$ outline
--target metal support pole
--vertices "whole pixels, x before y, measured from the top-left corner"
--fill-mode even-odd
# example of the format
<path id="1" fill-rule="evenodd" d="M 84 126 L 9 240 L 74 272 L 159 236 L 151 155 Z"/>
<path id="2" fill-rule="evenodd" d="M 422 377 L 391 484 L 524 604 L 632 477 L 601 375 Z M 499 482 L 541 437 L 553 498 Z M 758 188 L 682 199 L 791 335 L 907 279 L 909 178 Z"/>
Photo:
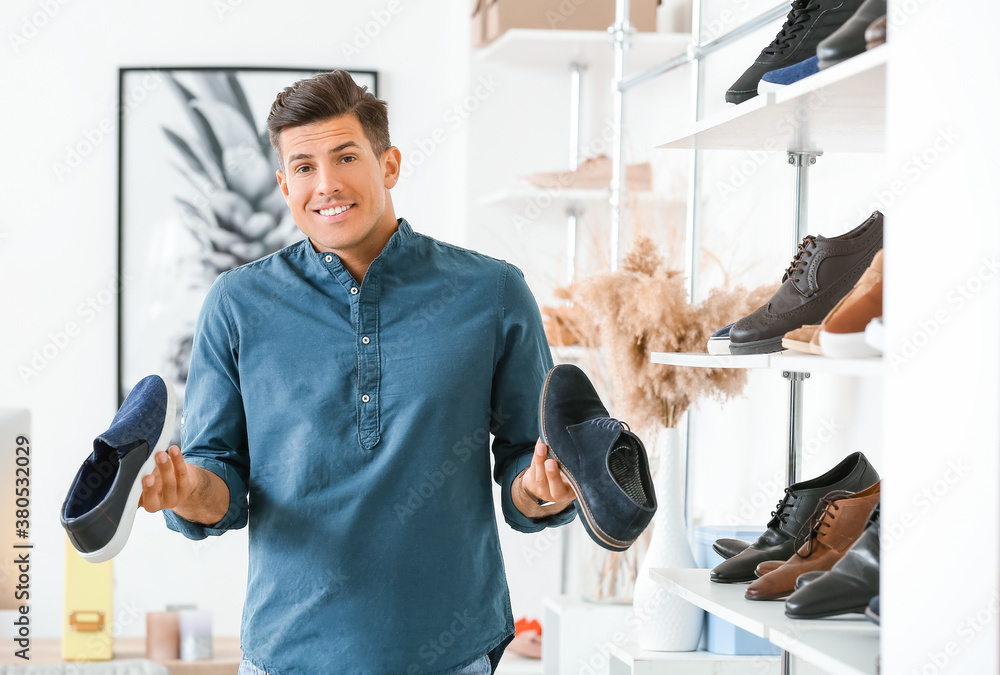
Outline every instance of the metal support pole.
<path id="1" fill-rule="evenodd" d="M 822 155 L 822 151 L 788 151 L 787 156 L 789 164 L 795 167 L 794 201 L 793 219 L 794 225 L 794 233 L 793 251 L 797 249 L 799 243 L 808 233 L 808 168 L 816 163 L 818 156 Z"/>
<path id="2" fill-rule="evenodd" d="M 791 675 L 791 670 L 790 653 L 785 650 L 782 650 L 781 675 Z"/>
<path id="3" fill-rule="evenodd" d="M 786 483 L 790 485 L 798 481 L 799 475 L 802 444 L 803 397 L 802 392 L 802 382 L 809 377 L 809 373 L 783 371 L 782 376 L 789 380 L 788 434 Z"/>
<path id="4" fill-rule="evenodd" d="M 585 65 L 573 62 L 570 66 L 570 110 L 569 139 L 570 171 L 578 168 L 580 161 L 581 133 L 582 88 L 582 72 L 586 69 Z M 567 219 L 567 258 L 566 283 L 571 284 L 575 282 L 576 276 L 576 257 L 579 214 L 578 209 L 574 206 L 569 206 L 566 211 Z"/>
<path id="5" fill-rule="evenodd" d="M 610 230 L 610 266 L 612 273 L 618 270 L 620 227 L 625 209 L 623 195 L 625 184 L 625 176 L 623 146 L 622 140 L 624 123 L 624 95 L 619 85 L 623 81 L 625 74 L 630 35 L 633 29 L 629 21 L 630 11 L 630 0 L 616 0 L 616 23 L 608 29 L 612 37 L 614 57 L 612 95 L 613 93 L 612 110 L 614 130 L 611 153 L 612 163 Z"/>

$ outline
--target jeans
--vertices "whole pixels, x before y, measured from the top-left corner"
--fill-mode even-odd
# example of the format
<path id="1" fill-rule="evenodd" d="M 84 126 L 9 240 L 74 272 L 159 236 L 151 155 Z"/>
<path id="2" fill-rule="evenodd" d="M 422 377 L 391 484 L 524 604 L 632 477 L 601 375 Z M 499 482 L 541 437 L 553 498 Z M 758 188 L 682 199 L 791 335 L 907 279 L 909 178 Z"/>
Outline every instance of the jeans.
<path id="1" fill-rule="evenodd" d="M 485 655 L 460 669 L 452 672 L 450 675 L 490 675 L 491 671 L 491 663 L 488 657 Z M 241 661 L 237 675 L 269 675 L 266 671 L 260 669 L 255 666 L 248 660 L 244 658 Z"/>

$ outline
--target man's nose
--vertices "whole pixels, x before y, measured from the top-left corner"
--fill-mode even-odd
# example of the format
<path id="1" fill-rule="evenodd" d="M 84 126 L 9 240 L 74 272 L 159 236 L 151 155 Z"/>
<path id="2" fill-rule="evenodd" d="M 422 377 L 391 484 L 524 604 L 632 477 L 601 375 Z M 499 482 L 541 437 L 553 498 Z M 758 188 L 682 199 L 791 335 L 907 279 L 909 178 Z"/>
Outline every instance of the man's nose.
<path id="1" fill-rule="evenodd" d="M 342 186 L 338 176 L 338 172 L 334 168 L 328 167 L 322 167 L 318 169 L 319 173 L 319 179 L 317 183 L 317 189 L 320 194 L 327 195 L 331 195 L 340 191 Z"/>

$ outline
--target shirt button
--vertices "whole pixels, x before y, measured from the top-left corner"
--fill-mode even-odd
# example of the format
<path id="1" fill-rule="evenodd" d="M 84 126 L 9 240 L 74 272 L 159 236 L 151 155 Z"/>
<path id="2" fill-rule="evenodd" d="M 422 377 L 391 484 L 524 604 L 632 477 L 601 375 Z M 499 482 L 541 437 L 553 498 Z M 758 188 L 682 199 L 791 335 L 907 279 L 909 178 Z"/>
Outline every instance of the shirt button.
<path id="1" fill-rule="evenodd" d="M 327 263 L 331 263 L 333 260 L 333 259 L 332 255 L 329 255 L 329 254 L 325 256 L 325 260 Z"/>
<path id="2" fill-rule="evenodd" d="M 366 403 L 370 401 L 370 399 L 369 395 L 366 394 L 362 396 L 362 401 Z"/>
<path id="3" fill-rule="evenodd" d="M 350 293 L 353 295 L 359 294 L 358 293 L 359 291 L 357 287 L 353 287 L 350 289 Z"/>
<path id="4" fill-rule="evenodd" d="M 364 336 L 362 339 L 362 343 L 366 345 L 370 343 L 370 339 L 368 336 Z"/>

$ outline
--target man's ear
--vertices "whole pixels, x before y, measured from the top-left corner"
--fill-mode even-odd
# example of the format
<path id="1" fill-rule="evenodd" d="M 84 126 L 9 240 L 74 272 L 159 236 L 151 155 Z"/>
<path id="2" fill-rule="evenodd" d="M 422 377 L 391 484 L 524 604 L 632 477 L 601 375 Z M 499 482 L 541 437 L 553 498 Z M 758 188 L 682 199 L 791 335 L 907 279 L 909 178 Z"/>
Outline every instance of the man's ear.
<path id="1" fill-rule="evenodd" d="M 287 204 L 288 200 L 289 192 L 286 180 L 283 171 L 279 169 L 276 172 L 276 177 L 282 193 Z"/>
<path id="2" fill-rule="evenodd" d="M 394 187 L 398 181 L 400 176 L 401 156 L 399 149 L 395 146 L 390 146 L 383 154 L 380 163 L 383 169 L 384 188 L 389 189 Z"/>

